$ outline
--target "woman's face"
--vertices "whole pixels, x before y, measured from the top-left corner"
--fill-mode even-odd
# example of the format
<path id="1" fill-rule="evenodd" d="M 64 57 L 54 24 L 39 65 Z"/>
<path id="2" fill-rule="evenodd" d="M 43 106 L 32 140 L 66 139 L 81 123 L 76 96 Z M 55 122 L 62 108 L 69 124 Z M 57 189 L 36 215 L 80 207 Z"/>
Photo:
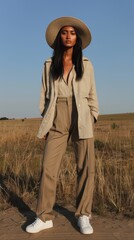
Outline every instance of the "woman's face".
<path id="1" fill-rule="evenodd" d="M 68 48 L 74 47 L 74 46 L 76 43 L 77 38 L 75 29 L 73 27 L 69 26 L 66 26 L 62 28 L 61 31 L 61 39 L 63 46 L 67 47 Z"/>

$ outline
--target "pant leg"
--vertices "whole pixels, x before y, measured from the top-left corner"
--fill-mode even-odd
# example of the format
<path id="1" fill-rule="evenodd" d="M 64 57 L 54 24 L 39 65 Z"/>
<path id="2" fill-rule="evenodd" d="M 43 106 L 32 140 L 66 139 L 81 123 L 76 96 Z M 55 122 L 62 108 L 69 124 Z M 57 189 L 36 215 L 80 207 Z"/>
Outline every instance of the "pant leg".
<path id="1" fill-rule="evenodd" d="M 90 139 L 83 139 L 77 140 L 74 144 L 76 157 L 77 171 L 77 180 L 76 199 L 76 212 L 75 214 L 76 216 L 85 215 L 89 216 L 91 213 L 92 204 L 94 185 L 95 165 L 94 146 L 94 139 L 92 138 L 88 138 Z"/>
<path id="2" fill-rule="evenodd" d="M 37 208 L 36 213 L 39 218 L 44 221 L 49 219 L 53 219 L 53 217 L 52 212 L 55 201 L 56 193 L 57 182 L 61 163 L 61 161 L 66 149 L 69 132 L 68 131 L 68 126 L 69 122 L 68 115 L 68 111 L 67 107 L 66 102 L 59 102 L 58 104 L 57 102 L 55 117 L 53 125 L 48 135 L 45 146 L 43 164 L 42 171 L 41 184 L 40 182 L 39 194 L 37 204 Z"/>

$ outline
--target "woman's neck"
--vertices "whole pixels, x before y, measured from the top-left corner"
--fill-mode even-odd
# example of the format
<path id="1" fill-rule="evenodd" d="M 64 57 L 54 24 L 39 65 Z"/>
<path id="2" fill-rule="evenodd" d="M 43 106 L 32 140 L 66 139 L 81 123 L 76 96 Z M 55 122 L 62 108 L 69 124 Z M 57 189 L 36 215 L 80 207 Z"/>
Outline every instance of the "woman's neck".
<path id="1" fill-rule="evenodd" d="M 63 58 L 63 76 L 64 80 L 68 83 L 68 77 L 73 65 L 72 60 L 73 48 L 69 48 L 71 49 L 66 49 L 68 50 L 64 51 Z"/>
<path id="2" fill-rule="evenodd" d="M 69 48 L 65 50 L 63 54 L 63 60 L 66 60 L 64 61 L 68 60 L 72 60 L 73 50 L 73 48 Z"/>

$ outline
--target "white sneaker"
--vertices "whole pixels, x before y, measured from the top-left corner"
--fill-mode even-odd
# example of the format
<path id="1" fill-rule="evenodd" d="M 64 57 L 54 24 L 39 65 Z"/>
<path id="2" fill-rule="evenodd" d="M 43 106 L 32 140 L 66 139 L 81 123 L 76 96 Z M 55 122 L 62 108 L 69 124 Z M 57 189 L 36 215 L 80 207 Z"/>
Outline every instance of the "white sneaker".
<path id="1" fill-rule="evenodd" d="M 53 226 L 53 221 L 52 220 L 48 220 L 44 222 L 39 218 L 37 218 L 34 222 L 26 227 L 26 232 L 31 233 L 37 233 L 41 231 L 46 229 L 54 227 Z"/>
<path id="2" fill-rule="evenodd" d="M 80 229 L 80 232 L 83 234 L 92 234 L 93 233 L 93 229 L 90 223 L 89 217 L 85 215 L 83 215 L 78 218 L 78 223 L 77 223 Z"/>

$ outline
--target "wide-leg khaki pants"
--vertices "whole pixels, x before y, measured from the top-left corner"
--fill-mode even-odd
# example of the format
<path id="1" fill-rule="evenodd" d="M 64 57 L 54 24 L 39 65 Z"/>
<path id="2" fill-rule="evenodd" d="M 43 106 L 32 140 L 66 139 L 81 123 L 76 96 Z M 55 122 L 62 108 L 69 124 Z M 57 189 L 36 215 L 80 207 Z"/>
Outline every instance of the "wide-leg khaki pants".
<path id="1" fill-rule="evenodd" d="M 72 97 L 70 98 L 57 98 L 55 117 L 52 128 L 51 128 L 46 141 L 43 160 L 42 173 L 37 204 L 37 208 L 36 213 L 38 217 L 44 221 L 46 220 L 53 219 L 53 207 L 55 203 L 56 191 L 58 177 L 62 158 L 66 150 L 68 140 L 71 137 L 73 144 L 76 158 L 77 170 L 77 175 L 76 198 L 76 216 L 85 215 L 90 215 L 91 213 L 92 202 L 94 185 L 95 161 L 94 152 L 94 138 L 84 139 L 78 139 L 77 116 L 77 112 L 74 98 Z"/>

